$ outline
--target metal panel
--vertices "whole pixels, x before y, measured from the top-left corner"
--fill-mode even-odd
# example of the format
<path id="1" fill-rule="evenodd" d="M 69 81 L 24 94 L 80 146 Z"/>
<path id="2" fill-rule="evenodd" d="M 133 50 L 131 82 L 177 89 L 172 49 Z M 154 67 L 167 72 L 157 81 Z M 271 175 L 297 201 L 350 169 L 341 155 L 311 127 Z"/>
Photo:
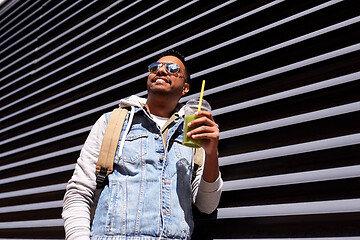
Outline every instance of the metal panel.
<path id="1" fill-rule="evenodd" d="M 67 181 L 71 176 L 82 145 L 91 127 L 100 115 L 116 107 L 120 99 L 133 94 L 146 97 L 146 66 L 164 49 L 175 48 L 183 52 L 191 68 L 191 90 L 182 102 L 198 96 L 202 79 L 206 79 L 206 90 L 204 96 L 212 105 L 214 117 L 221 129 L 219 148 L 221 170 L 224 181 L 224 189 L 218 210 L 210 215 L 201 214 L 194 208 L 195 224 L 193 239 L 279 239 L 287 238 L 308 239 L 360 239 L 359 223 L 360 219 L 360 151 L 360 61 L 359 52 L 360 2 L 350 0 L 316 0 L 294 1 L 285 0 L 201 1 L 121 1 L 4 1 L 0 6 L 0 94 L 1 102 L 0 157 L 0 239 L 64 239 L 61 215 L 61 203 Z"/>

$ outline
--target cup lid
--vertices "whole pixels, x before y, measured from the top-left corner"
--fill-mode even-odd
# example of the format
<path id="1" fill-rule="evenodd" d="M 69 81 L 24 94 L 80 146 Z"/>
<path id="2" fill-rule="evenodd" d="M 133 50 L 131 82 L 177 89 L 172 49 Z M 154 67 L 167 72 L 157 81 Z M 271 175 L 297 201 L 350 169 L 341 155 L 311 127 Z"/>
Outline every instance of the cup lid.
<path id="1" fill-rule="evenodd" d="M 199 104 L 199 100 L 201 99 L 197 98 L 196 99 L 192 99 L 186 102 L 186 106 L 190 107 L 191 108 L 198 108 Z M 211 107 L 209 103 L 204 99 L 202 99 L 202 108 L 208 111 L 211 111 Z"/>

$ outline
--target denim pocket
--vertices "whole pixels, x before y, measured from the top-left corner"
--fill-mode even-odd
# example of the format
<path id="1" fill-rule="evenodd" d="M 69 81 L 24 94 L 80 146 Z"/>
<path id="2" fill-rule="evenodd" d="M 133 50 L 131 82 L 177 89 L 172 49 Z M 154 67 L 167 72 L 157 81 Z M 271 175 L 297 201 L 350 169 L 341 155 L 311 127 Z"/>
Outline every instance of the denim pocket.
<path id="1" fill-rule="evenodd" d="M 111 181 L 109 184 L 110 196 L 108 204 L 108 210 L 106 218 L 106 223 L 105 230 L 107 234 L 124 234 L 126 231 L 126 184 L 123 182 L 115 181 Z"/>
<path id="2" fill-rule="evenodd" d="M 148 135 L 141 129 L 132 129 L 128 134 L 126 137 L 124 147 L 122 152 L 122 156 L 120 156 L 120 160 L 125 162 L 134 164 L 140 160 L 146 153 L 147 151 L 146 146 Z"/>
<path id="3" fill-rule="evenodd" d="M 190 160 L 191 163 L 192 155 L 193 151 L 192 148 L 186 146 L 182 144 L 183 137 L 182 135 L 178 135 L 175 139 L 171 139 L 170 142 L 171 148 L 173 149 L 175 156 L 179 159 L 181 159 L 185 158 Z"/>

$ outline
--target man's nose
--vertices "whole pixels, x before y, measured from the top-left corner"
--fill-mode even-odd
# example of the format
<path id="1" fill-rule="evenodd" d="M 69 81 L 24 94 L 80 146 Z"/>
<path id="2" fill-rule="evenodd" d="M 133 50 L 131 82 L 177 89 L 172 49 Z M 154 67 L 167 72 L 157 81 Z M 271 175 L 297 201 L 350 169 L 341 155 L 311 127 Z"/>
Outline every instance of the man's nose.
<path id="1" fill-rule="evenodd" d="M 166 68 L 164 63 L 158 70 L 158 74 L 159 73 L 167 74 Z"/>

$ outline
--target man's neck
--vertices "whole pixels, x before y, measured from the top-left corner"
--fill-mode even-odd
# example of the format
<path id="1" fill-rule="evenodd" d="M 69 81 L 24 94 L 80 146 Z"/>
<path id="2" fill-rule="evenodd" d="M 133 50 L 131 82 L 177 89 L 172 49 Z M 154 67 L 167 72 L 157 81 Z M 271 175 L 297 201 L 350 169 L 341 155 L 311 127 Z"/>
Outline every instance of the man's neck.
<path id="1" fill-rule="evenodd" d="M 178 103 L 177 101 L 166 99 L 168 98 L 151 97 L 153 96 L 149 95 L 146 103 L 151 114 L 162 117 L 170 118 L 173 113 Z"/>

